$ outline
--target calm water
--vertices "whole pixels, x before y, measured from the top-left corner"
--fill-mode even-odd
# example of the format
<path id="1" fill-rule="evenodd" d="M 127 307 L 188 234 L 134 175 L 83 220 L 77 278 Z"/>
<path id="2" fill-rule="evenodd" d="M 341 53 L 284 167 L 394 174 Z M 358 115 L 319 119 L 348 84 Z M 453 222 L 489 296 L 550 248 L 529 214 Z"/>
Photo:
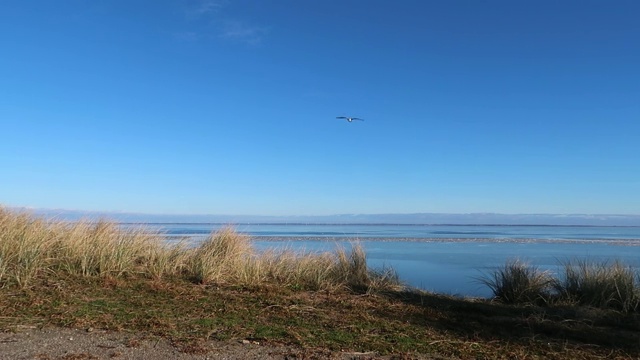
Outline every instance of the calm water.
<path id="1" fill-rule="evenodd" d="M 580 259 L 603 261 L 620 260 L 629 265 L 640 268 L 640 227 L 501 226 L 419 225 L 318 225 L 296 224 L 240 224 L 233 226 L 237 231 L 251 236 L 257 249 L 280 248 L 297 249 L 307 251 L 330 251 L 341 245 L 348 247 L 351 241 L 359 241 L 367 251 L 369 265 L 378 268 L 390 265 L 397 271 L 402 281 L 411 286 L 442 293 L 470 296 L 490 296 L 490 291 L 477 283 L 477 278 L 504 264 L 507 260 L 518 258 L 544 269 L 556 272 L 562 261 Z M 226 226 L 221 224 L 146 224 L 151 228 L 162 231 L 169 240 L 186 237 L 196 244 L 212 232 Z"/>

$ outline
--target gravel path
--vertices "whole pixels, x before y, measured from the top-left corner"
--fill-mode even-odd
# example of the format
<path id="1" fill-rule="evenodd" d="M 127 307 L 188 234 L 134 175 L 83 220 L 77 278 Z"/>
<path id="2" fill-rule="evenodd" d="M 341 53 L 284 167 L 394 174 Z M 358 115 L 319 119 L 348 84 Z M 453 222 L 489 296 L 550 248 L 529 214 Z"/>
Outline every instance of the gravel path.
<path id="1" fill-rule="evenodd" d="M 172 359 L 182 360 L 203 359 L 263 359 L 267 360 L 300 359 L 392 359 L 392 356 L 379 356 L 373 353 L 358 353 L 336 352 L 319 349 L 305 349 L 286 346 L 266 345 L 248 341 L 216 342 L 212 341 L 205 343 L 199 354 L 184 353 L 163 338 L 146 338 L 135 334 L 97 330 L 93 331 L 61 328 L 36 329 L 32 328 L 21 328 L 18 332 L 0 333 L 0 360 L 15 360 L 31 359 L 44 360 L 70 360 L 103 359 L 167 360 Z M 427 359 L 424 357 L 401 357 L 405 359 Z"/>

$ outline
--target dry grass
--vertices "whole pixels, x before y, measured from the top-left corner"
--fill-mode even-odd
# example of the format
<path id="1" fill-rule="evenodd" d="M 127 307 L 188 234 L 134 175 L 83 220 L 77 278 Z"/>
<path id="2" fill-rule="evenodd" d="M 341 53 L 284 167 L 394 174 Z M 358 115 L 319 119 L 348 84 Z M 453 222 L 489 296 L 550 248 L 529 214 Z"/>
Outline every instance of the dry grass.
<path id="1" fill-rule="evenodd" d="M 559 359 L 640 359 L 640 344 L 638 340 L 640 316 L 615 311 L 575 307 L 548 307 L 525 305 L 506 305 L 496 302 L 468 300 L 419 292 L 391 292 L 356 295 L 349 291 L 303 291 L 274 285 L 248 288 L 231 285 L 197 285 L 183 279 L 164 279 L 160 281 L 141 277 L 123 279 L 80 276 L 61 278 L 43 276 L 35 279 L 27 289 L 0 288 L 0 331 L 9 331 L 31 326 L 41 327 L 60 326 L 87 329 L 123 330 L 135 336 L 164 336 L 186 351 L 207 352 L 207 340 L 238 342 L 245 339 L 266 344 L 288 345 L 306 349 L 327 349 L 344 354 L 349 352 L 381 354 L 393 359 Z M 329 358 L 325 355 L 310 354 L 307 358 Z"/>
<path id="2" fill-rule="evenodd" d="M 564 275 L 554 282 L 554 286 L 561 300 L 571 303 L 603 308 L 611 308 L 627 312 L 640 310 L 640 280 L 638 274 L 631 268 L 618 261 L 612 263 L 602 262 L 574 261 L 564 263 Z"/>
<path id="3" fill-rule="evenodd" d="M 213 233 L 195 248 L 189 248 L 183 244 L 168 245 L 160 235 L 151 233 L 143 229 L 124 229 L 116 224 L 104 221 L 67 223 L 59 222 L 49 222 L 24 214 L 16 214 L 0 208 L 0 283 L 25 287 L 39 274 L 45 273 L 92 277 L 109 277 L 116 278 L 138 276 L 148 277 L 156 280 L 168 277 L 178 277 L 202 284 L 222 284 L 244 286 L 254 286 L 270 284 L 301 289 L 332 290 L 347 288 L 364 292 L 379 289 L 388 289 L 399 285 L 396 277 L 373 271 L 366 266 L 366 255 L 362 247 L 356 244 L 351 251 L 340 249 L 333 253 L 298 253 L 291 251 L 268 251 L 258 254 L 254 249 L 249 238 L 229 228 Z"/>
<path id="4" fill-rule="evenodd" d="M 567 261 L 563 264 L 564 272 L 557 277 L 552 277 L 550 273 L 539 270 L 535 267 L 514 259 L 485 277 L 478 280 L 491 289 L 496 299 L 504 303 L 517 304 L 541 304 L 578 305 L 606 309 L 613 309 L 627 313 L 640 311 L 640 275 L 633 268 L 618 261 L 601 263 L 582 260 Z"/>
<path id="5" fill-rule="evenodd" d="M 186 264 L 189 274 L 196 282 L 203 283 L 211 283 L 234 282 L 243 277 L 239 274 L 243 274 L 253 273 L 252 264 L 254 258 L 253 249 L 247 237 L 236 233 L 228 228 L 211 235 L 195 249 L 185 258 Z"/>
<path id="6" fill-rule="evenodd" d="M 120 330 L 165 336 L 186 349 L 199 349 L 206 340 L 252 339 L 265 343 L 289 344 L 307 349 L 325 349 L 392 354 L 408 359 L 421 354 L 437 358 L 530 359 L 631 359 L 640 357 L 640 346 L 637 335 L 640 330 L 640 315 L 611 310 L 571 307 L 503 305 L 497 302 L 467 300 L 419 292 L 397 291 L 397 278 L 392 271 L 373 272 L 366 265 L 366 254 L 360 245 L 321 254 L 274 250 L 256 253 L 249 239 L 228 229 L 212 234 L 200 246 L 167 245 L 162 236 L 139 229 L 126 230 L 109 222 L 50 223 L 24 214 L 12 213 L 0 208 L 0 331 L 6 331 L 23 326 L 66 326 Z M 517 264 L 503 269 L 503 276 L 525 279 L 535 274 Z M 517 299 L 513 294 L 503 297 Z"/>
<path id="7" fill-rule="evenodd" d="M 478 280 L 490 288 L 497 299 L 505 303 L 517 304 L 526 303 L 537 303 L 548 298 L 549 294 L 549 290 L 552 283 L 552 278 L 548 272 L 541 271 L 537 268 L 527 264 L 519 260 L 511 260 L 504 266 L 498 269 L 490 275 Z"/>
<path id="8" fill-rule="evenodd" d="M 95 224 L 87 223 L 76 223 L 63 228 L 58 224 L 52 224 L 53 229 L 58 227 L 57 231 L 52 231 L 57 240 L 53 243 L 50 260 L 53 270 L 86 276 L 107 276 L 118 277 L 143 271 L 139 265 L 142 261 L 149 260 L 149 252 L 155 246 L 153 237 L 141 230 L 122 230 L 116 224 L 101 221 Z"/>

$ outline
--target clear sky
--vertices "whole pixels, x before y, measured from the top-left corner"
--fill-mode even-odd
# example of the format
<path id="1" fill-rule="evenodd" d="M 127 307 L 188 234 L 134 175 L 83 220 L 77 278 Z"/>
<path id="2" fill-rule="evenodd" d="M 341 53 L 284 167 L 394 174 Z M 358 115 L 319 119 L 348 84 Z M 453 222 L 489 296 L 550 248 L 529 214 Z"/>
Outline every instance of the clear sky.
<path id="1" fill-rule="evenodd" d="M 241 0 L 1 0 L 0 15 L 0 203 L 9 206 L 181 214 L 323 215 L 341 213 L 489 212 L 506 213 L 585 213 L 640 214 L 640 1 L 563 0 L 509 1 Z M 349 123 L 335 116 L 358 116 L 366 121 Z"/>

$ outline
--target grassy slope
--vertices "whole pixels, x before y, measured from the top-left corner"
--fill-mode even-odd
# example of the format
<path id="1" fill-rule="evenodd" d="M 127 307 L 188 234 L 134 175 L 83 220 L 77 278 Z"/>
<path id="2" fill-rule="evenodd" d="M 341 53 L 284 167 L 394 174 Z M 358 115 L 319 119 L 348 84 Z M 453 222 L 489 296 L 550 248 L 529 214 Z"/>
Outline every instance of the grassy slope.
<path id="1" fill-rule="evenodd" d="M 139 332 L 168 337 L 188 351 L 199 351 L 207 339 L 247 339 L 337 350 L 371 351 L 409 355 L 415 353 L 465 358 L 544 359 L 640 358 L 640 314 L 582 307 L 507 305 L 486 301 L 474 301 L 401 290 L 389 277 L 363 270 L 364 256 L 360 248 L 332 255 L 294 257 L 290 254 L 269 254 L 265 257 L 255 256 L 244 238 L 227 232 L 212 236 L 208 244 L 187 251 L 156 248 L 159 239 L 140 234 L 126 235 L 110 224 L 50 225 L 37 220 L 4 212 L 0 209 L 0 329 L 9 331 L 22 325 L 90 327 Z"/>
<path id="2" fill-rule="evenodd" d="M 472 301 L 412 292 L 394 292 L 382 294 L 356 294 L 346 291 L 303 291 L 271 286 L 240 288 L 230 286 L 198 285 L 178 279 L 170 280 L 95 278 L 50 278 L 44 277 L 28 288 L 18 289 L 6 287 L 0 290 L 0 328 L 9 330 L 18 325 L 88 327 L 141 332 L 168 337 L 189 351 L 197 351 L 205 340 L 248 339 L 338 350 L 367 351 L 404 354 L 417 353 L 468 358 L 568 359 L 613 358 L 638 358 L 640 354 L 640 320 L 636 314 L 583 308 L 547 308 L 528 306 L 509 306 L 482 301 Z"/>

